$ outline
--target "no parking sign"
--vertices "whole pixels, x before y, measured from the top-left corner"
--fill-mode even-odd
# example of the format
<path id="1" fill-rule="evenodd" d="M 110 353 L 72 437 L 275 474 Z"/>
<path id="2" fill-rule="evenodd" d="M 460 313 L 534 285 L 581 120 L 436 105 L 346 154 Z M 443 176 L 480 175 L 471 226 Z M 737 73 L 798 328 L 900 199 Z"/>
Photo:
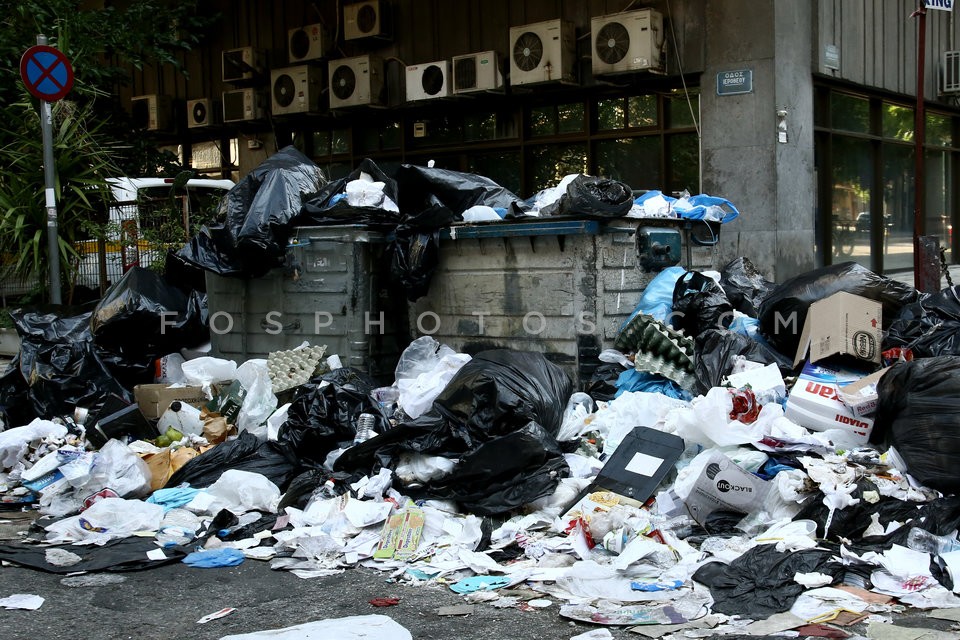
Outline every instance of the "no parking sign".
<path id="1" fill-rule="evenodd" d="M 65 55 L 56 48 L 46 45 L 36 45 L 31 47 L 23 54 L 20 64 L 21 77 L 27 89 L 34 97 L 49 102 L 59 101 L 72 89 L 74 78 L 72 67 Z"/>

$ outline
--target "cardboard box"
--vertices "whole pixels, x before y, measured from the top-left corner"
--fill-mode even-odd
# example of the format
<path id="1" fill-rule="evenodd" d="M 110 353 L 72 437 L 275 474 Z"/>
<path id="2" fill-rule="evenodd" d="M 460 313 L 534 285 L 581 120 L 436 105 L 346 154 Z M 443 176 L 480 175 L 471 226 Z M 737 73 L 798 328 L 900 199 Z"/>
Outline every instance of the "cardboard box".
<path id="1" fill-rule="evenodd" d="M 374 559 L 392 559 L 405 560 L 414 556 L 417 550 L 425 521 L 423 510 L 411 506 L 397 513 L 391 515 L 385 523 L 381 533 L 381 539 L 373 555 Z"/>
<path id="2" fill-rule="evenodd" d="M 850 410 L 855 416 L 860 417 L 872 415 L 876 410 L 878 403 L 878 396 L 876 385 L 889 368 L 887 367 L 847 385 L 838 388 L 838 395 L 840 399 Z"/>
<path id="3" fill-rule="evenodd" d="M 847 292 L 838 292 L 811 305 L 806 316 L 793 366 L 799 365 L 809 353 L 809 361 L 814 363 L 831 355 L 850 355 L 869 362 L 881 363 L 882 304 Z"/>
<path id="4" fill-rule="evenodd" d="M 189 386 L 171 387 L 165 384 L 142 384 L 134 386 L 134 394 L 138 405 L 144 416 L 149 419 L 158 419 L 174 400 L 185 402 L 199 409 L 207 400 L 201 386 Z"/>
<path id="5" fill-rule="evenodd" d="M 872 418 L 855 415 L 851 409 L 841 401 L 838 390 L 861 380 L 867 375 L 863 372 L 857 372 L 817 365 L 808 362 L 803 369 L 787 399 L 784 416 L 796 423 L 814 431 L 837 429 L 849 432 L 852 442 L 864 443 L 868 441 L 874 422 Z"/>
<path id="6" fill-rule="evenodd" d="M 719 451 L 714 451 L 710 454 L 684 503 L 691 516 L 702 525 L 706 523 L 711 513 L 715 511 L 729 511 L 746 514 L 761 507 L 769 487 L 769 483 L 746 471 Z"/>

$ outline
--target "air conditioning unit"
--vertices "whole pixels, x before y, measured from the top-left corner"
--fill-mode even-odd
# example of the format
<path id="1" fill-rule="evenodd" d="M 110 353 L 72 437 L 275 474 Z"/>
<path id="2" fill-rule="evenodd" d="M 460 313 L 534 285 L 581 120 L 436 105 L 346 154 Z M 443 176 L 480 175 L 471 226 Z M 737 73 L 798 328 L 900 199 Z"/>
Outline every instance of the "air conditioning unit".
<path id="1" fill-rule="evenodd" d="M 151 131 L 164 131 L 169 129 L 172 120 L 171 115 L 171 98 L 167 96 L 151 94 L 147 95 L 135 96 L 131 98 L 131 117 L 135 128 Z"/>
<path id="2" fill-rule="evenodd" d="M 513 27 L 509 31 L 511 52 L 510 61 L 510 85 L 519 85 L 550 82 L 576 83 L 576 46 L 573 23 L 564 20 L 556 19 L 543 22 Z"/>
<path id="3" fill-rule="evenodd" d="M 366 0 L 343 6 L 344 41 L 370 38 L 391 39 L 389 12 L 389 4 L 384 0 Z"/>
<path id="4" fill-rule="evenodd" d="M 320 111 L 320 100 L 324 85 L 322 74 L 322 69 L 307 64 L 283 69 L 276 69 L 271 72 L 271 111 L 273 115 L 297 114 L 302 113 L 315 113 Z"/>
<path id="5" fill-rule="evenodd" d="M 212 126 L 219 123 L 220 119 L 220 115 L 213 100 L 206 98 L 200 98 L 202 99 L 188 100 L 186 104 L 188 128 L 196 128 Z"/>
<path id="6" fill-rule="evenodd" d="M 312 24 L 288 30 L 288 54 L 290 63 L 294 63 L 323 58 L 329 48 L 329 36 L 322 24 Z"/>
<path id="7" fill-rule="evenodd" d="M 261 74 L 264 67 L 264 56 L 261 50 L 249 46 L 222 51 L 222 82 L 240 82 L 252 79 Z"/>
<path id="8" fill-rule="evenodd" d="M 960 51 L 945 51 L 943 54 L 941 68 L 941 94 L 960 94 Z"/>
<path id="9" fill-rule="evenodd" d="M 448 60 L 407 66 L 405 71 L 406 75 L 406 101 L 418 101 L 446 97 L 450 95 L 450 64 Z"/>
<path id="10" fill-rule="evenodd" d="M 453 91 L 455 94 L 479 91 L 500 89 L 503 85 L 503 81 L 499 66 L 499 57 L 495 51 L 487 51 L 478 53 L 456 56 L 452 60 Z"/>
<path id="11" fill-rule="evenodd" d="M 384 68 L 382 59 L 369 55 L 330 61 L 328 65 L 329 89 L 329 101 L 331 109 L 363 105 L 382 104 L 382 96 L 384 84 Z"/>
<path id="12" fill-rule="evenodd" d="M 222 92 L 223 116 L 223 123 L 261 120 L 264 116 L 264 95 L 253 88 L 245 88 Z"/>
<path id="13" fill-rule="evenodd" d="M 596 16 L 591 19 L 592 61 L 592 70 L 594 75 L 612 74 L 645 70 L 662 70 L 663 66 L 661 53 L 664 39 L 662 15 L 651 8 L 609 15 Z"/>

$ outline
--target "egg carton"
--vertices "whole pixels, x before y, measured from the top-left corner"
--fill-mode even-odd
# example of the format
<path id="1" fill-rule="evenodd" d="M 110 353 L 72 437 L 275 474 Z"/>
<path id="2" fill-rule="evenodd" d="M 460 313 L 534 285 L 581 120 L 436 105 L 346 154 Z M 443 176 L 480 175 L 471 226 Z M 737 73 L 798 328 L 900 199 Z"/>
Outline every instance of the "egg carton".
<path id="1" fill-rule="evenodd" d="M 268 374 L 271 381 L 272 390 L 275 394 L 309 382 L 320 366 L 326 351 L 327 345 L 307 347 L 300 349 L 272 352 L 268 354 L 267 362 Z"/>
<path id="2" fill-rule="evenodd" d="M 637 314 L 618 335 L 614 345 L 621 351 L 634 353 L 635 368 L 639 371 L 661 375 L 675 382 L 684 388 L 692 388 L 695 382 L 694 369 L 694 341 L 690 338 L 646 314 Z"/>

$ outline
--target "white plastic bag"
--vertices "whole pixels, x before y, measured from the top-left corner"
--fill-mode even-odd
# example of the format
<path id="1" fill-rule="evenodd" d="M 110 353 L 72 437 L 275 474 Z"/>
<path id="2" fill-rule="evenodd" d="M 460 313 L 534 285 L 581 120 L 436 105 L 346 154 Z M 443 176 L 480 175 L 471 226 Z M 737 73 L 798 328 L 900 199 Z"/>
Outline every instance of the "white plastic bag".
<path id="1" fill-rule="evenodd" d="M 398 404 L 405 413 L 412 418 L 417 418 L 429 409 L 435 399 L 464 364 L 472 358 L 466 354 L 459 354 L 446 345 L 442 345 L 430 336 L 424 336 L 411 342 L 401 355 L 395 372 L 396 384 L 399 393 Z"/>
<path id="2" fill-rule="evenodd" d="M 439 456 L 432 456 L 415 453 L 402 453 L 395 471 L 397 477 L 402 484 L 407 485 L 417 482 L 423 483 L 438 479 L 450 474 L 455 467 L 457 461 Z"/>
<path id="3" fill-rule="evenodd" d="M 86 541 L 101 545 L 112 539 L 126 537 L 138 531 L 158 531 L 164 512 L 163 506 L 136 500 L 127 500 L 119 498 L 106 498 L 96 503 L 79 515 L 63 519 L 46 527 L 48 542 L 69 542 Z"/>
<path id="4" fill-rule="evenodd" d="M 464 222 L 501 221 L 502 217 L 491 207 L 483 205 L 475 205 L 465 210 L 462 215 Z"/>
<path id="5" fill-rule="evenodd" d="M 208 399 L 212 399 L 211 384 L 232 381 L 235 377 L 237 369 L 235 361 L 205 356 L 184 362 L 182 366 L 183 373 L 188 383 L 192 385 L 201 385 Z"/>
<path id="6" fill-rule="evenodd" d="M 30 443 L 39 441 L 49 437 L 56 438 L 61 438 L 67 435 L 67 427 L 45 420 L 36 418 L 27 425 L 0 431 L 0 470 L 10 469 L 25 456 Z"/>
<path id="7" fill-rule="evenodd" d="M 556 438 L 560 443 L 576 439 L 589 429 L 588 418 L 592 415 L 595 406 L 591 396 L 583 392 L 574 392 L 569 399 L 564 414 L 563 421 Z"/>
<path id="8" fill-rule="evenodd" d="M 234 469 L 227 469 L 216 482 L 204 491 L 215 498 L 214 506 L 209 511 L 227 509 L 236 514 L 241 514 L 253 510 L 264 511 L 270 513 L 275 513 L 281 496 L 279 488 L 271 481 L 261 474 Z"/>
<path id="9" fill-rule="evenodd" d="M 261 427 L 276 410 L 278 399 L 273 392 L 266 359 L 251 359 L 239 366 L 236 371 L 236 378 L 247 392 L 244 398 L 237 420 L 236 425 L 239 431 L 249 431 L 258 435 L 266 435 L 267 429 Z"/>

